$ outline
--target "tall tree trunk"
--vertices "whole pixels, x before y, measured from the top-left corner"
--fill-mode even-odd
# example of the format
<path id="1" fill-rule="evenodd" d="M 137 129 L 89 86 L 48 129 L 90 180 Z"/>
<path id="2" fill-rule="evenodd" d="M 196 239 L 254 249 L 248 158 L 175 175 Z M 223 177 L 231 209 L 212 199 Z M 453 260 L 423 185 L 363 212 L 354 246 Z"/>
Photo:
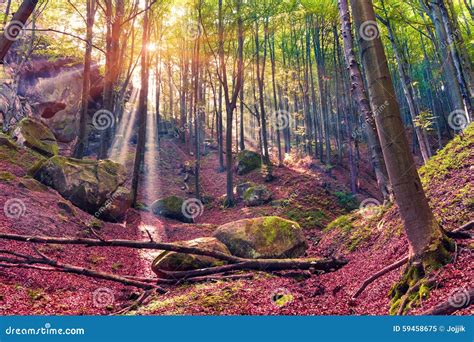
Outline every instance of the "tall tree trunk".
<path id="1" fill-rule="evenodd" d="M 444 243 L 446 239 L 434 217 L 423 189 L 409 145 L 401 118 L 399 105 L 396 99 L 395 92 L 391 79 L 386 56 L 380 37 L 376 36 L 371 40 L 359 38 L 362 54 L 362 59 L 367 76 L 368 89 L 372 107 L 378 109 L 378 113 L 375 117 L 376 124 L 389 177 L 392 185 L 395 198 L 409 243 L 409 254 L 412 261 L 421 262 L 422 272 L 428 272 L 441 263 L 447 263 L 449 256 Z M 376 18 L 371 0 L 350 0 L 357 32 L 361 32 L 361 26 L 366 22 L 375 22 Z"/>
<path id="2" fill-rule="evenodd" d="M 464 105 L 458 81 L 457 82 L 456 72 L 452 58 L 451 53 L 444 47 L 449 46 L 447 34 L 444 26 L 439 7 L 430 1 L 424 0 L 420 0 L 421 5 L 430 18 L 434 26 L 437 38 L 439 43 L 436 47 L 436 51 L 439 52 L 440 60 L 447 85 L 447 90 L 450 95 L 452 107 L 452 110 L 464 109 Z"/>
<path id="3" fill-rule="evenodd" d="M 452 31 L 451 22 L 444 0 L 436 0 L 435 3 L 439 8 L 442 20 L 446 34 L 447 38 L 447 42 L 453 63 L 456 73 L 456 77 L 467 114 L 468 121 L 472 118 L 473 112 L 470 90 L 472 85 L 467 84 L 466 80 L 463 73 L 461 60 L 454 41 L 456 33 Z"/>
<path id="4" fill-rule="evenodd" d="M 278 101 L 277 93 L 277 89 L 275 77 L 276 62 L 275 49 L 275 37 L 273 32 L 272 36 L 270 48 L 270 56 L 271 62 L 272 80 L 273 100 L 275 112 L 275 119 L 277 123 L 276 128 L 277 143 L 279 166 L 283 166 L 283 159 L 281 145 L 281 128 L 285 128 L 278 126 L 281 119 L 280 114 L 281 116 L 281 106 Z"/>
<path id="5" fill-rule="evenodd" d="M 82 159 L 87 145 L 88 132 L 87 131 L 87 126 L 89 103 L 91 76 L 91 61 L 92 47 L 93 31 L 96 9 L 96 0 L 87 0 L 86 5 L 87 10 L 86 19 L 87 23 L 86 38 L 86 48 L 84 58 L 83 81 L 81 100 L 79 130 L 78 141 L 73 155 L 75 158 Z"/>
<path id="6" fill-rule="evenodd" d="M 414 90 L 410 78 L 407 73 L 405 59 L 402 54 L 393 31 L 392 26 L 386 11 L 384 2 L 382 0 L 382 6 L 385 13 L 385 18 L 381 18 L 381 22 L 387 27 L 389 39 L 391 43 L 397 63 L 397 68 L 400 79 L 411 117 L 423 160 L 426 163 L 431 156 L 431 151 L 426 133 L 423 128 L 417 125 L 417 118 L 419 113 L 414 94 Z"/>
<path id="7" fill-rule="evenodd" d="M 0 61 L 3 61 L 4 58 L 12 45 L 25 26 L 27 21 L 33 12 L 39 0 L 24 0 L 18 9 L 13 16 L 11 21 L 6 27 L 0 38 Z"/>
<path id="8" fill-rule="evenodd" d="M 239 99 L 240 105 L 240 137 L 239 141 L 240 147 L 240 151 L 246 150 L 245 149 L 245 143 L 244 124 L 244 97 L 243 84 L 242 86 L 242 90 L 240 93 L 240 101 Z"/>
<path id="9" fill-rule="evenodd" d="M 350 15 L 347 0 L 339 0 L 339 9 L 343 40 L 345 57 L 349 72 L 351 83 L 351 91 L 354 99 L 358 106 L 359 110 L 364 117 L 367 127 L 366 131 L 367 135 L 368 143 L 379 189 L 383 196 L 384 200 L 389 200 L 390 193 L 390 189 L 387 178 L 387 173 L 383 157 L 379 139 L 377 135 L 376 126 L 373 112 L 370 106 L 360 68 L 355 55 L 353 42 Z"/>
<path id="10" fill-rule="evenodd" d="M 258 84 L 259 95 L 258 99 L 260 108 L 259 110 L 260 114 L 261 131 L 262 147 L 263 147 L 262 154 L 263 167 L 262 168 L 263 175 L 266 181 L 270 181 L 273 177 L 272 175 L 271 164 L 269 153 L 268 144 L 267 130 L 266 115 L 264 99 L 264 80 L 266 60 L 267 51 L 268 29 L 268 18 L 265 18 L 264 29 L 263 53 L 262 60 L 260 60 L 260 52 L 259 29 L 258 20 L 255 21 L 255 30 L 256 68 L 257 86 Z"/>
<path id="11" fill-rule="evenodd" d="M 148 86 L 149 76 L 148 51 L 147 49 L 149 29 L 149 15 L 148 11 L 145 11 L 143 21 L 142 49 L 141 60 L 141 86 L 139 98 L 138 113 L 138 138 L 134 162 L 131 190 L 131 197 L 133 206 L 136 206 L 138 197 L 138 189 L 141 170 L 144 159 L 146 139 L 147 108 Z M 146 0 L 146 7 L 148 4 L 149 0 Z"/>
<path id="12" fill-rule="evenodd" d="M 114 88 L 117 84 L 120 73 L 120 39 L 123 28 L 123 22 L 125 7 L 124 0 L 116 0 L 112 6 L 112 2 L 107 2 L 105 7 L 106 11 L 107 30 L 106 35 L 106 60 L 104 80 L 103 101 L 103 108 L 113 114 L 114 112 Z M 107 158 L 109 148 L 112 141 L 112 127 L 108 127 L 101 133 L 101 142 L 98 155 L 98 159 L 103 159 Z M 114 125 L 116 120 L 115 115 L 114 116 Z"/>

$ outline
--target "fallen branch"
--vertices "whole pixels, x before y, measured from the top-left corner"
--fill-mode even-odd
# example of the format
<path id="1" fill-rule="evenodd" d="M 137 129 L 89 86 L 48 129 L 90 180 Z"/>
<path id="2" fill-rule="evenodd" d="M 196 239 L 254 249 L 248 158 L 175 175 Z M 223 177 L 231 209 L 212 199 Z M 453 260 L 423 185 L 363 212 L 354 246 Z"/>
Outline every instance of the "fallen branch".
<path id="1" fill-rule="evenodd" d="M 59 270 L 66 273 L 71 273 L 101 279 L 108 280 L 124 284 L 124 285 L 133 286 L 144 289 L 155 289 L 162 293 L 166 292 L 165 290 L 156 285 L 136 280 L 130 279 L 113 274 L 96 271 L 89 269 L 59 262 L 48 257 L 38 251 L 36 252 L 41 256 L 38 258 L 28 255 L 2 250 L 0 254 L 6 254 L 14 256 L 16 258 L 0 257 L 0 266 L 7 267 L 15 267 L 13 266 L 28 268 L 25 266 L 46 265 L 51 266 L 51 269 L 34 267 L 36 269 L 47 271 Z"/>
<path id="2" fill-rule="evenodd" d="M 401 259 L 386 267 L 365 280 L 357 291 L 356 290 L 350 299 L 354 300 L 365 290 L 367 286 L 379 278 L 387 273 L 400 267 L 406 263 L 408 262 L 408 256 L 406 256 Z"/>
<path id="3" fill-rule="evenodd" d="M 215 274 L 229 271 L 244 270 L 277 271 L 281 270 L 296 269 L 306 270 L 311 269 L 325 271 L 337 270 L 348 262 L 341 259 L 279 259 L 247 259 L 234 256 L 219 252 L 192 247 L 185 247 L 177 244 L 169 243 L 161 243 L 149 241 L 117 240 L 99 240 L 87 238 L 63 238 L 39 236 L 27 236 L 1 233 L 0 239 L 10 240 L 33 243 L 44 243 L 93 246 L 124 247 L 142 249 L 156 249 L 196 255 L 203 255 L 226 261 L 233 265 L 228 265 L 192 271 L 176 272 L 172 272 L 166 273 L 169 278 L 174 278 L 178 279 Z"/>
<path id="4" fill-rule="evenodd" d="M 452 298 L 438 304 L 432 308 L 421 313 L 421 315 L 449 315 L 461 309 L 466 308 L 470 306 L 474 303 L 474 287 L 465 292 L 462 298 L 463 300 L 462 305 L 456 305 L 455 300 Z"/>
<path id="5" fill-rule="evenodd" d="M 138 308 L 139 306 L 143 304 L 143 302 L 154 292 L 150 290 L 146 290 L 148 291 L 145 291 L 138 297 L 136 301 L 135 301 L 130 305 L 116 312 L 111 314 L 112 315 L 121 315 L 131 311 Z"/>
<path id="6" fill-rule="evenodd" d="M 28 236 L 12 234 L 8 234 L 0 233 L 0 239 L 1 239 L 33 243 L 45 243 L 71 245 L 82 245 L 90 247 L 123 247 L 139 249 L 146 249 L 163 250 L 189 254 L 209 256 L 232 263 L 238 263 L 249 259 L 240 258 L 223 253 L 192 247 L 187 247 L 172 243 L 163 243 L 148 241 L 120 240 L 121 239 L 104 240 L 85 238 L 64 238 L 40 236 Z"/>

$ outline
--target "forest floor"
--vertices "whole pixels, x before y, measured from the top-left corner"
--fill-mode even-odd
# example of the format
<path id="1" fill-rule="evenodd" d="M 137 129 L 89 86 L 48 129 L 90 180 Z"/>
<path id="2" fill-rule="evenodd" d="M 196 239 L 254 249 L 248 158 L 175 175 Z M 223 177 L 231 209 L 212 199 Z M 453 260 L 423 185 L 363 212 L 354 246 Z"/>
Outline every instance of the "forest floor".
<path id="1" fill-rule="evenodd" d="M 351 295 L 366 278 L 407 254 L 407 243 L 395 206 L 381 207 L 376 219 L 366 217 L 359 211 L 348 212 L 355 206 L 347 196 L 348 171 L 335 166 L 329 175 L 322 164 L 305 160 L 285 163 L 283 167 L 274 167 L 275 180 L 266 184 L 273 192 L 273 202 L 259 207 L 245 207 L 242 202 L 231 208 L 222 208 L 221 197 L 225 192 L 225 173 L 219 173 L 217 154 L 212 151 L 202 158 L 201 179 L 203 194 L 210 199 L 193 225 L 156 217 L 148 211 L 130 209 L 123 224 L 101 223 L 100 234 L 105 238 L 148 239 L 146 231 L 151 233 L 155 241 L 172 242 L 211 235 L 218 225 L 240 219 L 276 214 L 300 222 L 309 242 L 307 256 L 344 256 L 349 263 L 337 271 L 320 275 L 287 271 L 274 274 L 255 272 L 253 278 L 171 286 L 166 294 L 153 296 L 132 314 L 230 314 L 263 315 L 271 314 L 298 315 L 360 314 L 375 315 L 389 314 L 389 288 L 400 278 L 400 269 L 390 272 L 369 286 L 356 302 L 350 300 Z M 24 269 L 0 268 L 0 315 L 42 314 L 111 314 L 130 305 L 137 296 L 139 290 L 114 283 L 70 274 Z M 26 214 L 15 221 L 0 214 L 0 231 L 8 233 L 70 237 L 84 236 L 93 237 L 83 224 L 94 218 L 63 199 L 53 188 L 37 188 L 35 192 L 21 185 L 28 168 L 25 156 L 11 156 L 8 162 L 0 162 L 0 175 L 11 175 L 15 177 L 0 177 L 0 204 L 13 197 L 23 200 L 26 207 Z M 473 219 L 472 176 L 474 161 L 474 130 L 471 126 L 465 137 L 448 147 L 446 155 L 436 158 L 422 171 L 425 187 L 435 214 L 446 230 L 452 230 Z M 62 262 L 122 275 L 153 276 L 150 265 L 156 253 L 121 248 L 42 245 L 40 251 Z M 175 195 L 193 197 L 183 189 L 183 176 L 179 171 L 182 165 L 193 160 L 185 150 L 185 146 L 175 138 L 163 139 L 157 160 L 159 172 L 143 177 L 154 184 L 143 184 L 159 190 L 155 198 L 148 198 L 143 190 L 141 201 L 147 203 L 162 196 Z M 461 289 L 474 287 L 472 241 L 459 241 L 455 260 L 437 273 L 437 285 L 426 300 L 409 312 L 413 315 L 431 307 Z M 361 186 L 364 197 L 377 196 L 369 171 L 363 168 L 370 163 L 361 163 L 363 172 L 360 178 L 365 180 Z M 0 248 L 34 254 L 31 246 L 25 243 L 0 241 Z M 258 170 L 244 176 L 236 176 L 235 184 L 245 181 L 264 183 Z M 457 314 L 473 314 L 467 307 Z"/>

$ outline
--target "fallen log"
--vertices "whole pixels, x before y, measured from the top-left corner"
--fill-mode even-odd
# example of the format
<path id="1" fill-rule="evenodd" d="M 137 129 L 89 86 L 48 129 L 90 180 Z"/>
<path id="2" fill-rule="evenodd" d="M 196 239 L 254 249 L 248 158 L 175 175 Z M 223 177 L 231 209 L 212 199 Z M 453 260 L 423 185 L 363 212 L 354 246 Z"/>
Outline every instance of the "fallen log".
<path id="1" fill-rule="evenodd" d="M 27 236 L 21 235 L 0 233 L 0 239 L 10 240 L 23 242 L 45 244 L 83 245 L 89 247 L 123 247 L 139 249 L 144 249 L 163 250 L 189 254 L 209 256 L 232 263 L 238 263 L 248 260 L 219 252 L 206 250 L 193 247 L 186 247 L 173 243 L 162 243 L 151 241 L 141 241 L 114 239 L 108 240 L 102 239 L 80 238 L 64 238 L 41 236 Z"/>
<path id="2" fill-rule="evenodd" d="M 226 261 L 233 265 L 228 265 L 193 271 L 175 272 L 169 272 L 170 278 L 183 278 L 221 273 L 229 271 L 244 270 L 277 271 L 293 269 L 307 270 L 311 269 L 323 271 L 330 271 L 338 269 L 347 263 L 345 260 L 332 258 L 326 259 L 317 259 L 313 258 L 303 259 L 250 259 L 233 256 L 219 252 L 192 247 L 186 247 L 172 243 L 162 243 L 150 241 L 117 240 L 113 240 L 82 238 L 63 238 L 40 236 L 28 236 L 0 233 L 0 239 L 11 240 L 32 243 L 45 243 L 74 245 L 117 247 L 124 247 L 140 249 L 156 249 L 196 255 L 203 255 Z"/>
<path id="3" fill-rule="evenodd" d="M 315 258 L 311 259 L 243 259 L 247 261 L 234 264 L 213 267 L 188 271 L 183 271 L 167 272 L 161 271 L 166 278 L 180 279 L 184 279 L 192 277 L 197 277 L 233 271 L 240 271 L 247 270 L 269 272 L 287 270 L 309 270 L 329 272 L 334 271 L 345 265 L 347 261 L 340 259 L 331 258 L 327 259 L 320 259 Z"/>

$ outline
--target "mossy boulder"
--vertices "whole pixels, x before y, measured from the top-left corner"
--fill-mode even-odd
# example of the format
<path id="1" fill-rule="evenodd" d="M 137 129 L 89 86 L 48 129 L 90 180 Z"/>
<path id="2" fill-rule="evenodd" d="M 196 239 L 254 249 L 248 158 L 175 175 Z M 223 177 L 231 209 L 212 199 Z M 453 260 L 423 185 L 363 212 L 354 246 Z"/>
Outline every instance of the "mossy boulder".
<path id="1" fill-rule="evenodd" d="M 45 125 L 38 121 L 28 118 L 23 118 L 18 124 L 13 134 L 16 140 L 19 145 L 28 147 L 45 156 L 50 157 L 58 154 L 58 145 L 55 137 L 51 130 Z"/>
<path id="2" fill-rule="evenodd" d="M 207 256 L 189 254 L 166 251 L 162 251 L 155 259 L 152 264 L 152 269 L 158 276 L 162 276 L 164 271 L 172 272 L 173 271 L 185 271 L 223 265 L 225 261 L 220 260 Z M 230 255 L 228 248 L 222 243 L 215 238 L 211 237 L 203 237 L 191 240 L 177 242 L 178 245 L 203 249 Z"/>
<path id="3" fill-rule="evenodd" d="M 81 160 L 60 156 L 55 156 L 34 166 L 30 171 L 33 177 L 40 182 L 55 189 L 64 197 L 83 210 L 101 219 L 109 221 L 120 221 L 123 217 L 130 204 L 130 197 L 128 193 L 122 186 L 126 180 L 126 171 L 124 167 L 110 160 Z"/>
<path id="4" fill-rule="evenodd" d="M 298 223 L 274 216 L 245 219 L 225 224 L 221 226 L 214 232 L 213 236 L 226 245 L 233 255 L 246 258 L 291 258 L 303 256 L 308 246 L 302 230 Z"/>
<path id="5" fill-rule="evenodd" d="M 237 185 L 236 186 L 234 190 L 238 197 L 239 198 L 243 200 L 244 198 L 244 194 L 248 188 L 254 187 L 258 184 L 256 184 L 252 182 L 245 182 Z"/>
<path id="6" fill-rule="evenodd" d="M 236 169 L 238 175 L 243 175 L 248 173 L 260 167 L 261 167 L 261 157 L 258 153 L 251 151 L 247 150 L 243 150 L 237 154 L 236 159 Z"/>
<path id="7" fill-rule="evenodd" d="M 183 222 L 187 223 L 191 223 L 193 222 L 192 218 L 184 215 L 184 210 L 182 209 L 184 201 L 184 199 L 180 197 L 176 196 L 170 196 L 165 198 L 159 199 L 153 202 L 151 206 L 151 210 L 155 215 L 173 219 Z"/>
<path id="8" fill-rule="evenodd" d="M 243 196 L 244 203 L 248 206 L 258 206 L 270 202 L 272 198 L 272 192 L 264 185 L 258 185 L 249 187 L 244 193 Z"/>

